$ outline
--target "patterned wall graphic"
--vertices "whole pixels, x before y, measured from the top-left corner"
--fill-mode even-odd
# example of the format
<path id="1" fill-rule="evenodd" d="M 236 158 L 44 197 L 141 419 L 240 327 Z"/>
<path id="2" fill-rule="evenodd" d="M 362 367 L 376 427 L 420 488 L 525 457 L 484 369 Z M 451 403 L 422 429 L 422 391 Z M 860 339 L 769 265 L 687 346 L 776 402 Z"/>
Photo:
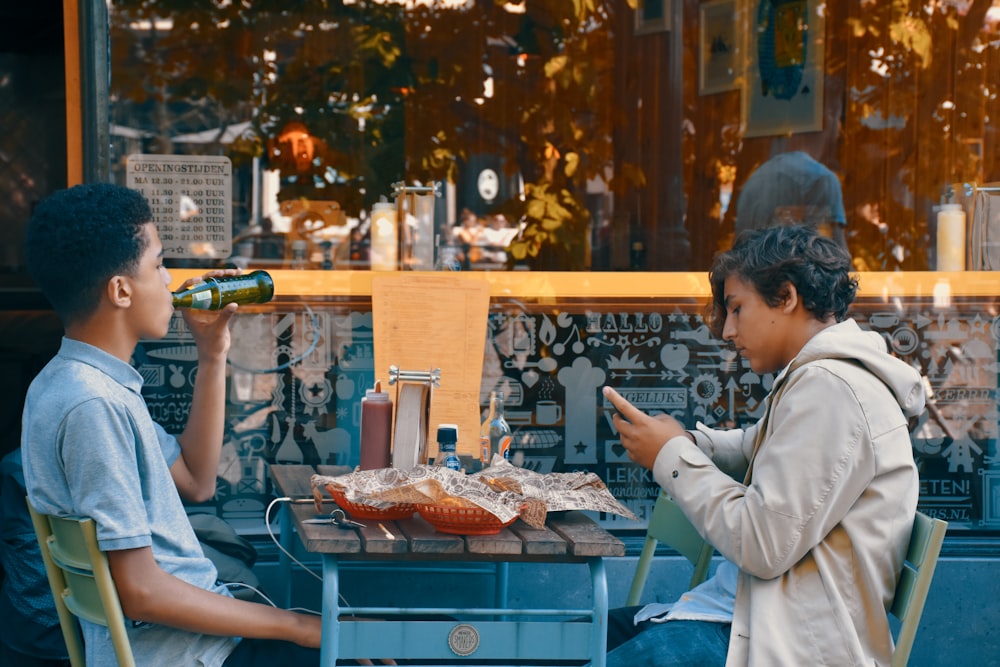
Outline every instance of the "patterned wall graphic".
<path id="1" fill-rule="evenodd" d="M 485 411 L 491 389 L 504 391 L 506 416 L 514 432 L 513 451 L 523 453 L 524 465 L 540 472 L 582 469 L 600 474 L 614 494 L 641 518 L 637 524 L 616 516 L 598 517 L 607 528 L 642 528 L 659 489 L 648 473 L 629 461 L 619 441 L 600 390 L 607 383 L 649 413 L 669 413 L 691 427 L 698 421 L 719 428 L 748 425 L 760 417 L 775 376 L 753 372 L 726 344 L 712 337 L 696 303 L 647 304 L 624 311 L 602 303 L 556 310 L 551 304 L 494 303 L 490 317 L 479 405 Z M 246 529 L 261 528 L 260 519 L 270 497 L 266 471 L 270 462 L 356 465 L 359 459 L 360 399 L 374 381 L 371 313 L 347 306 L 276 304 L 275 310 L 242 313 L 234 319 L 230 364 L 227 432 L 216 500 L 197 509 L 214 512 Z M 1000 530 L 1000 461 L 997 444 L 1000 319 L 993 304 L 973 301 L 940 305 L 929 301 L 906 304 L 859 303 L 852 314 L 863 327 L 880 333 L 893 353 L 921 369 L 932 395 L 930 408 L 912 425 L 913 452 L 921 474 L 921 509 L 950 521 L 952 528 L 988 532 Z M 165 339 L 140 345 L 133 362 L 146 380 L 144 392 L 154 417 L 170 430 L 179 431 L 188 412 L 196 367 L 195 348 L 179 316 Z"/>

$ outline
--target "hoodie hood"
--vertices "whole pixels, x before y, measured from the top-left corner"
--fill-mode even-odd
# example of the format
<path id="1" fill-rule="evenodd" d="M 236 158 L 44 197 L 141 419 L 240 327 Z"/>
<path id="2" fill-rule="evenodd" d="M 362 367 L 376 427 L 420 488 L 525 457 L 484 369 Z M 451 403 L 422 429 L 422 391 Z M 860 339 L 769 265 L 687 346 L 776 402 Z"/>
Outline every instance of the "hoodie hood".
<path id="1" fill-rule="evenodd" d="M 921 414 L 924 408 L 926 397 L 920 373 L 910 365 L 888 353 L 885 341 L 881 335 L 875 332 L 862 330 L 852 318 L 824 329 L 809 340 L 782 375 L 804 364 L 821 359 L 842 359 L 856 362 L 881 380 L 890 390 L 907 418 Z"/>

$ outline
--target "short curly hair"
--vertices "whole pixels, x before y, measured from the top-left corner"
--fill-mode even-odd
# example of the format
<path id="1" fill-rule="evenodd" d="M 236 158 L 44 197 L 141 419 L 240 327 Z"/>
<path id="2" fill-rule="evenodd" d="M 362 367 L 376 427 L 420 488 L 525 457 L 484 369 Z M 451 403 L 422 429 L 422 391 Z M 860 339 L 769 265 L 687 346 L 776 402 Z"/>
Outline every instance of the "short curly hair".
<path id="1" fill-rule="evenodd" d="M 769 306 L 778 306 L 786 294 L 788 283 L 794 285 L 806 309 L 820 321 L 832 316 L 839 322 L 843 320 L 857 293 L 858 281 L 851 273 L 851 258 L 847 251 L 836 242 L 819 234 L 812 226 L 798 226 L 774 227 L 744 232 L 737 236 L 731 249 L 717 255 L 710 270 L 709 276 L 712 292 L 712 301 L 709 322 L 713 334 L 721 339 L 726 317 L 725 280 L 734 276 L 753 286 Z"/>
<path id="2" fill-rule="evenodd" d="M 79 185 L 55 192 L 38 203 L 27 226 L 25 240 L 26 263 L 29 273 L 58 314 L 65 325 L 86 318 L 95 310 L 108 281 L 115 275 L 133 275 L 148 244 L 145 225 L 153 221 L 151 209 L 142 195 L 137 191 L 107 183 Z"/>

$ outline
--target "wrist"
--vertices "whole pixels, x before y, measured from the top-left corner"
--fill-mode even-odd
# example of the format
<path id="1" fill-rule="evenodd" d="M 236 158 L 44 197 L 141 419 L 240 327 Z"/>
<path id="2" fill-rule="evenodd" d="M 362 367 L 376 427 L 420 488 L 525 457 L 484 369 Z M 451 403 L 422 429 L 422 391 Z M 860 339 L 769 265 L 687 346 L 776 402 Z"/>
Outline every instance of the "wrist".
<path id="1" fill-rule="evenodd" d="M 215 350 L 211 351 L 199 351 L 197 357 L 199 367 L 205 367 L 215 365 L 220 365 L 224 367 L 227 361 L 228 355 L 228 350 L 222 351 Z"/>

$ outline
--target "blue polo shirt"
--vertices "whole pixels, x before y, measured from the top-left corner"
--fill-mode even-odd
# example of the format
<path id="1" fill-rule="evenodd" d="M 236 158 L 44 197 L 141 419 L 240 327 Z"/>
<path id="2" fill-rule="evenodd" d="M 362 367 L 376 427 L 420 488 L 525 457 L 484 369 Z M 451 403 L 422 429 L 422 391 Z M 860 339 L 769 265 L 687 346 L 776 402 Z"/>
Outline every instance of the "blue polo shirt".
<path id="1" fill-rule="evenodd" d="M 22 428 L 22 452 L 25 481 L 29 497 L 37 511 L 48 514 L 89 516 L 96 521 L 99 546 L 105 551 L 150 547 L 160 568 L 192 585 L 224 595 L 230 594 L 217 583 L 217 572 L 211 561 L 204 557 L 168 469 L 179 454 L 178 444 L 153 422 L 141 393 L 142 378 L 133 367 L 100 349 L 65 337 L 58 352 L 33 381 L 26 396 Z M 239 640 L 235 638 L 209 636 L 152 624 L 129 625 L 128 631 L 136 664 L 215 667 L 222 664 Z M 109 634 L 103 627 L 83 621 L 88 667 L 117 666 Z"/>

